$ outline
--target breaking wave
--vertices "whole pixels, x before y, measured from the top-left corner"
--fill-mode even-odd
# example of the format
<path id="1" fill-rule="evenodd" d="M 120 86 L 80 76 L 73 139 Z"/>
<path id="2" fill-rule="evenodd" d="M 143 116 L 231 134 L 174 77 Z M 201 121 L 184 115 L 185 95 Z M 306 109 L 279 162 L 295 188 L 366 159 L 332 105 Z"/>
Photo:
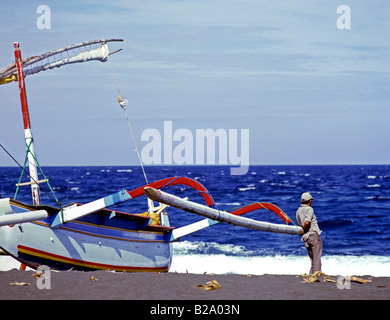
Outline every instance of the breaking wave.
<path id="1" fill-rule="evenodd" d="M 253 255 L 253 251 L 247 250 L 243 246 L 239 246 L 228 244 L 223 245 L 214 243 L 194 242 L 183 241 L 183 242 L 174 243 L 173 257 L 170 272 L 203 274 L 203 273 L 226 274 L 249 274 L 256 275 L 273 274 L 296 275 L 310 272 L 310 261 L 308 256 L 304 255 L 269 255 L 265 254 L 259 255 Z M 358 275 L 356 276 L 370 275 L 378 277 L 390 277 L 390 256 L 382 256 L 366 255 L 362 256 L 350 255 L 326 255 L 322 257 L 322 269 L 326 274 L 333 275 Z M 209 254 L 205 254 L 205 249 L 211 251 L 210 248 L 219 253 Z"/>

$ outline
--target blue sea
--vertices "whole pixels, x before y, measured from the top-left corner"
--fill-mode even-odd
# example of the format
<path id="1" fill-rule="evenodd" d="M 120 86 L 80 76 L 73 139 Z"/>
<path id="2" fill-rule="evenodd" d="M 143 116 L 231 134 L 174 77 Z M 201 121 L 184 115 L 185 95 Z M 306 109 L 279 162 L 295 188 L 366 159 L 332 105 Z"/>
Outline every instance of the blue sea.
<path id="1" fill-rule="evenodd" d="M 184 176 L 192 178 L 203 184 L 209 191 L 219 209 L 228 211 L 255 202 L 270 202 L 281 208 L 295 223 L 295 214 L 300 202 L 300 193 L 309 191 L 315 199 L 313 206 L 322 233 L 323 247 L 322 269 L 326 274 L 390 276 L 390 165 L 324 165 L 303 166 L 251 166 L 247 174 L 240 176 L 230 175 L 230 166 L 151 166 L 145 168 L 149 182 L 173 176 Z M 306 249 L 298 236 L 279 234 L 253 230 L 221 223 L 187 236 L 174 243 L 174 254 L 170 272 L 212 273 L 221 274 L 301 274 L 309 272 L 310 264 Z M 59 201 L 63 204 L 74 202 L 85 203 L 106 196 L 122 188 L 130 190 L 146 184 L 139 166 L 119 167 L 96 167 L 44 167 L 43 170 Z M 16 167 L 0 167 L 0 193 L 2 197 L 13 197 L 21 169 Z M 169 220 L 172 226 L 179 227 L 203 219 L 199 216 L 168 207 Z M 163 190 L 194 201 L 203 202 L 202 196 L 187 186 L 173 186 Z M 120 205 L 115 209 L 132 213 L 144 212 L 147 207 L 146 198 L 142 197 Z M 278 216 L 268 210 L 258 210 L 244 215 L 249 218 L 276 223 L 284 223 Z M 16 198 L 21 201 L 31 203 L 30 187 L 21 187 Z M 41 192 L 44 204 L 54 205 L 48 187 L 41 185 L 48 194 Z M 22 181 L 29 181 L 25 174 Z"/>

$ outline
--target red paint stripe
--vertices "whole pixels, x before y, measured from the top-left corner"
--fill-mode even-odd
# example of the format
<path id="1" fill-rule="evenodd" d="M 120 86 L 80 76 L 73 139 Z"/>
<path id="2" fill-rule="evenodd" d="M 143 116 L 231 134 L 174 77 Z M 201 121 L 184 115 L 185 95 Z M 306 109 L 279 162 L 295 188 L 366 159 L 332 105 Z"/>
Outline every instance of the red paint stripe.
<path id="1" fill-rule="evenodd" d="M 25 87 L 25 85 L 23 67 L 21 53 L 19 48 L 19 44 L 15 42 L 14 45 L 14 52 L 16 64 L 18 72 L 18 80 L 19 84 L 20 96 L 22 111 L 23 116 L 24 128 L 25 129 L 31 128 L 29 112 L 28 108 L 27 97 Z"/>

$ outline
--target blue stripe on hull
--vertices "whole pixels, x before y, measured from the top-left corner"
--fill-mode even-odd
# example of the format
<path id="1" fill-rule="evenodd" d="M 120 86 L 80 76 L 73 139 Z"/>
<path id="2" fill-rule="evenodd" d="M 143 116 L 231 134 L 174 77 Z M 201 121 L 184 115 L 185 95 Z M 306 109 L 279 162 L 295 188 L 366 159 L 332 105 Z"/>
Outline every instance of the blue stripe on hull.
<path id="1" fill-rule="evenodd" d="M 86 234 L 97 237 L 107 238 L 121 240 L 125 241 L 146 242 L 164 242 L 165 237 L 164 233 L 160 232 L 152 232 L 136 230 L 131 230 L 109 227 L 101 226 L 87 223 L 79 221 L 72 221 L 74 222 L 69 222 L 64 225 L 59 229 L 73 232 Z M 41 222 L 33 222 L 36 224 L 46 227 L 50 228 L 49 225 Z"/>

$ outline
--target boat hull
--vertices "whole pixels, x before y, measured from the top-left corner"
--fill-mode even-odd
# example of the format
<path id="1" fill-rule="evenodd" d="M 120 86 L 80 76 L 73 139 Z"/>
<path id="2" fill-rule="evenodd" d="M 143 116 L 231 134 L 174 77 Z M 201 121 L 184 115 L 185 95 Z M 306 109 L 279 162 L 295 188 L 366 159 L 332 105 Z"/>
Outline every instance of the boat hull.
<path id="1" fill-rule="evenodd" d="M 110 225 L 96 224 L 93 220 L 102 220 L 102 214 L 91 214 L 87 221 L 73 221 L 65 224 L 59 228 L 52 228 L 47 221 L 39 221 L 29 222 L 12 226 L 0 226 L 0 247 L 22 263 L 34 269 L 43 264 L 58 270 L 95 270 L 99 269 L 132 272 L 167 272 L 171 264 L 172 250 L 171 244 L 165 241 L 167 231 L 130 230 L 125 220 L 116 218 Z"/>

